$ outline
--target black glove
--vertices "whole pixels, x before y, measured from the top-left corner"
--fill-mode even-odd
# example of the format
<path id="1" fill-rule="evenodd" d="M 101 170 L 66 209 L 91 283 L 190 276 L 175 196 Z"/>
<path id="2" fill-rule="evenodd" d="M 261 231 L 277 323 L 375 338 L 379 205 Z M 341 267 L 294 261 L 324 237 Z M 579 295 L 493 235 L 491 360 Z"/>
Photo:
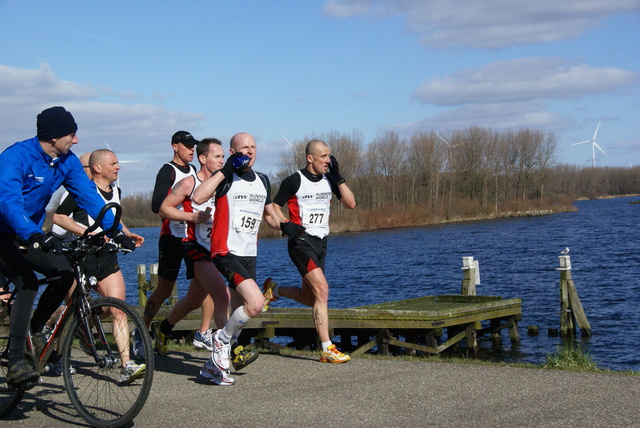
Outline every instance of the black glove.
<path id="1" fill-rule="evenodd" d="M 132 251 L 136 249 L 135 242 L 132 238 L 128 237 L 122 230 L 119 230 L 111 236 L 114 242 L 118 244 L 123 248 Z"/>
<path id="2" fill-rule="evenodd" d="M 50 233 L 45 234 L 41 233 L 34 233 L 29 237 L 28 244 L 29 248 L 45 252 L 52 252 L 57 255 L 62 254 L 62 242 L 56 237 Z"/>
<path id="3" fill-rule="evenodd" d="M 326 174 L 328 179 L 330 180 L 337 186 L 347 181 L 341 176 L 339 169 L 339 165 L 337 159 L 332 154 L 330 157 L 330 163 L 328 173 Z"/>
<path id="4" fill-rule="evenodd" d="M 303 226 L 290 221 L 280 223 L 280 228 L 283 234 L 291 238 L 295 238 L 299 236 L 306 231 Z"/>
<path id="5" fill-rule="evenodd" d="M 229 157 L 221 170 L 226 178 L 230 178 L 234 172 L 242 169 L 250 163 L 250 158 L 240 152 L 236 152 Z"/>

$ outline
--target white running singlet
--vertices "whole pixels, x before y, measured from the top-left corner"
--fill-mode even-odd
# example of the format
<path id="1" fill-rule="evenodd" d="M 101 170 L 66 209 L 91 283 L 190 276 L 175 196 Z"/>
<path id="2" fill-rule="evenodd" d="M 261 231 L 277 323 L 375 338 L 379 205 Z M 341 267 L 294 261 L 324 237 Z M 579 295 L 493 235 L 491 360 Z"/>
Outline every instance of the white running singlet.
<path id="1" fill-rule="evenodd" d="M 161 235 L 169 234 L 179 238 L 183 238 L 187 237 L 187 225 L 185 221 L 163 220 L 161 231 Z M 175 178 L 170 189 L 177 183 L 188 176 L 192 176 L 196 177 L 196 168 L 189 164 L 189 173 L 184 173 L 170 162 L 166 162 L 175 170 Z M 176 208 L 183 211 L 182 204 Z"/>
<path id="2" fill-rule="evenodd" d="M 56 224 L 52 224 L 52 233 L 65 241 L 73 241 L 80 237 L 79 236 L 66 230 Z M 120 190 L 117 186 L 111 185 L 112 190 L 111 195 L 111 199 L 107 200 L 101 191 L 96 187 L 98 193 L 106 203 L 116 202 L 119 206 L 121 202 L 121 197 Z M 88 224 L 77 223 L 83 226 L 88 227 L 94 224 L 95 220 L 87 214 Z M 60 203 L 70 196 L 66 189 L 60 199 Z M 103 230 L 99 227 L 93 233 L 98 233 Z M 73 213 L 71 213 L 70 218 L 73 219 Z M 113 214 L 115 215 L 115 209 L 112 209 Z"/>
<path id="3" fill-rule="evenodd" d="M 288 204 L 291 222 L 292 221 L 305 227 L 307 234 L 321 238 L 323 238 L 329 234 L 329 223 L 330 205 L 332 197 L 331 185 L 325 175 L 319 182 L 313 182 L 308 179 L 299 171 L 300 179 L 300 186 L 294 197 L 289 199 Z"/>
<path id="4" fill-rule="evenodd" d="M 182 203 L 182 206 L 185 212 L 205 211 L 209 208 L 212 217 L 208 222 L 199 224 L 192 222 L 187 222 L 187 237 L 182 240 L 185 241 L 193 241 L 203 246 L 204 248 L 209 249 L 211 245 L 211 235 L 213 227 L 213 216 L 215 212 L 215 197 L 213 197 L 201 204 L 195 204 L 191 198 L 197 187 L 202 183 L 196 175 L 195 177 L 195 183 L 189 198 L 185 199 Z"/>
<path id="5" fill-rule="evenodd" d="M 214 228 L 211 249 L 212 256 L 231 254 L 243 257 L 257 257 L 257 236 L 262 217 L 267 196 L 267 191 L 263 182 L 258 173 L 255 173 L 255 180 L 250 182 L 240 178 L 237 174 L 233 174 L 233 181 L 227 193 L 216 199 L 216 213 L 214 219 Z"/>

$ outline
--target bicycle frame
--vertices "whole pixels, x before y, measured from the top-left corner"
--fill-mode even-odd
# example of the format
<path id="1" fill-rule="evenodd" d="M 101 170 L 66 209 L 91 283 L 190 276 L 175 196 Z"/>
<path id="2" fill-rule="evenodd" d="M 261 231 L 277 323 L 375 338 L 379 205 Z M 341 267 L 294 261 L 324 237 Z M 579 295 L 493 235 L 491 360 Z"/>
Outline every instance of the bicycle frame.
<path id="1" fill-rule="evenodd" d="M 139 314 L 122 300 L 113 297 L 93 296 L 92 292 L 98 281 L 94 274 L 97 265 L 95 258 L 103 252 L 131 251 L 105 239 L 105 235 L 113 233 L 119 222 L 121 206 L 111 203 L 104 206 L 95 222 L 80 238 L 65 245 L 63 249 L 74 269 L 75 288 L 46 341 L 40 333 L 28 334 L 27 351 L 35 369 L 40 372 L 45 371 L 47 361 L 59 340 L 64 384 L 71 402 L 82 418 L 93 426 L 104 427 L 121 426 L 130 422 L 141 410 L 149 395 L 153 379 L 153 347 L 147 328 Z M 4 350 L 0 359 L 2 375 L 6 376 L 9 345 L 8 324 L 11 306 L 16 294 L 14 289 L 6 304 L 0 304 L 0 328 L 2 332 Z M 15 409 L 29 385 L 18 389 L 7 388 L 0 384 L 0 418 Z M 111 230 L 89 235 L 98 225 L 105 211 L 116 208 L 114 225 Z M 129 357 L 130 341 L 140 340 L 142 361 L 134 362 Z M 69 278 L 68 274 L 38 280 L 40 285 L 48 284 L 51 280 Z M 135 339 L 126 324 L 121 324 L 122 314 L 139 334 Z M 75 346 L 79 337 L 79 346 Z"/>
<path id="2" fill-rule="evenodd" d="M 114 367 L 119 363 L 120 359 L 119 353 L 110 348 L 107 356 L 99 356 L 96 349 L 94 335 L 90 334 L 92 317 L 97 317 L 93 324 L 98 328 L 98 338 L 102 344 L 107 344 L 107 339 L 106 334 L 103 328 L 103 324 L 99 322 L 100 314 L 92 311 L 89 300 L 90 294 L 90 287 L 87 286 L 89 280 L 86 275 L 80 262 L 75 266 L 77 283 L 76 289 L 73 294 L 72 299 L 75 297 L 74 307 L 76 311 L 79 315 L 86 342 L 91 353 L 94 358 L 97 365 L 102 368 L 110 368 Z"/>
<path id="3" fill-rule="evenodd" d="M 34 341 L 34 335 L 29 331 L 27 339 L 27 353 L 31 355 L 35 368 L 42 373 L 53 350 L 56 342 L 60 339 L 69 316 L 75 312 L 79 315 L 86 342 L 85 344 L 92 354 L 98 367 L 113 367 L 120 362 L 117 351 L 110 350 L 107 356 L 99 357 L 96 350 L 95 339 L 92 334 L 85 334 L 91 330 L 91 316 L 99 316 L 99 314 L 92 314 L 89 301 L 91 289 L 88 285 L 89 280 L 86 276 L 79 260 L 74 260 L 74 270 L 76 274 L 76 287 L 70 298 L 55 324 L 47 341 L 43 343 L 42 351 L 37 352 L 37 347 Z M 11 304 L 15 298 L 16 291 L 14 290 L 0 312 L 0 320 L 5 319 L 10 311 Z M 99 338 L 102 344 L 107 344 L 107 338 L 101 323 L 94 323 L 98 330 Z M 50 282 L 64 277 L 58 274 L 58 276 L 43 278 L 38 281 L 39 286 L 48 284 Z"/>

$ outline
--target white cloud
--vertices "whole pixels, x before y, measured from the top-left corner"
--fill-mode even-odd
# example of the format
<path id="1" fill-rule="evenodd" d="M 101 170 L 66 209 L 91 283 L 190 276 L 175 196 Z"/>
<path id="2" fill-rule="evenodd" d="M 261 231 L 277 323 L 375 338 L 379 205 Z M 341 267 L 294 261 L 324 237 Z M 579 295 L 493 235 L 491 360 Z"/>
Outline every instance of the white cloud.
<path id="1" fill-rule="evenodd" d="M 466 105 L 458 108 L 448 110 L 425 119 L 418 121 L 401 124 L 391 127 L 398 132 L 407 135 L 420 131 L 464 129 L 473 126 L 478 126 L 495 129 L 537 128 L 552 131 L 565 130 L 573 126 L 573 121 L 567 118 L 557 116 L 548 112 L 544 102 L 536 100 L 537 101 L 521 102 L 477 104 Z"/>
<path id="2" fill-rule="evenodd" d="M 561 58 L 524 58 L 519 59 L 495 62 L 473 69 L 459 71 L 443 78 L 430 80 L 417 89 L 413 96 L 423 104 L 446 105 L 458 105 L 470 103 L 512 102 L 539 99 L 579 99 L 588 95 L 615 91 L 635 85 L 640 81 L 640 73 L 609 67 L 595 67 L 584 64 L 576 64 Z"/>
<path id="3" fill-rule="evenodd" d="M 418 35 L 423 43 L 432 48 L 466 47 L 481 48 L 498 48 L 507 46 L 533 44 L 544 42 L 574 38 L 589 30 L 599 27 L 603 20 L 614 14 L 621 14 L 640 9 L 640 0 L 619 0 L 615 1 L 603 0 L 541 0 L 534 2 L 521 2 L 510 0 L 459 0 L 455 1 L 445 0 L 420 1 L 416 0 L 329 0 L 324 7 L 324 13 L 335 18 L 366 17 L 382 18 L 396 15 L 406 17 L 408 30 Z"/>
<path id="4" fill-rule="evenodd" d="M 160 166 L 171 158 L 170 137 L 178 130 L 188 130 L 196 134 L 205 118 L 203 114 L 170 111 L 163 107 L 147 104 L 127 104 L 102 102 L 100 96 L 115 93 L 107 88 L 97 89 L 90 86 L 59 80 L 46 63 L 41 63 L 38 69 L 23 69 L 0 65 L 0 108 L 3 112 L 0 124 L 0 152 L 16 141 L 20 141 L 33 137 L 36 133 L 36 116 L 44 109 L 54 105 L 62 105 L 72 113 L 79 127 L 78 134 L 80 143 L 72 149 L 78 154 L 104 147 L 106 140 L 121 160 L 140 160 L 145 162 L 122 166 L 121 185 L 126 192 L 147 192 L 152 190 L 155 175 Z"/>

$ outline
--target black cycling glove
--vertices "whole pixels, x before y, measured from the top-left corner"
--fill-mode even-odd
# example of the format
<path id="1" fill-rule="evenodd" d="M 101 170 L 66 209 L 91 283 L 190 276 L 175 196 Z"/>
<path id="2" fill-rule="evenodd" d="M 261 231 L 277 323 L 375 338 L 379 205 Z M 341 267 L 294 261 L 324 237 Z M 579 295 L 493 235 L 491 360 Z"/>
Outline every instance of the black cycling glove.
<path id="1" fill-rule="evenodd" d="M 226 178 L 230 178 L 234 172 L 242 169 L 250 163 L 250 158 L 240 152 L 236 152 L 229 157 L 221 170 L 225 177 Z"/>
<path id="2" fill-rule="evenodd" d="M 134 251 L 136 247 L 135 242 L 132 238 L 128 237 L 122 230 L 119 230 L 112 235 L 113 241 L 121 246 L 121 247 L 131 251 Z"/>
<path id="3" fill-rule="evenodd" d="M 29 248 L 45 252 L 52 252 L 57 255 L 62 254 L 62 242 L 56 237 L 50 233 L 45 234 L 41 233 L 34 233 L 29 237 L 28 244 Z"/>
<path id="4" fill-rule="evenodd" d="M 299 236 L 306 231 L 303 226 L 290 221 L 280 223 L 280 228 L 283 234 L 291 238 L 295 238 Z"/>
<path id="5" fill-rule="evenodd" d="M 330 162 L 328 173 L 326 174 L 329 180 L 330 180 L 337 186 L 345 182 L 345 180 L 340 173 L 339 169 L 339 165 L 337 159 L 332 155 L 330 156 L 331 164 Z"/>

